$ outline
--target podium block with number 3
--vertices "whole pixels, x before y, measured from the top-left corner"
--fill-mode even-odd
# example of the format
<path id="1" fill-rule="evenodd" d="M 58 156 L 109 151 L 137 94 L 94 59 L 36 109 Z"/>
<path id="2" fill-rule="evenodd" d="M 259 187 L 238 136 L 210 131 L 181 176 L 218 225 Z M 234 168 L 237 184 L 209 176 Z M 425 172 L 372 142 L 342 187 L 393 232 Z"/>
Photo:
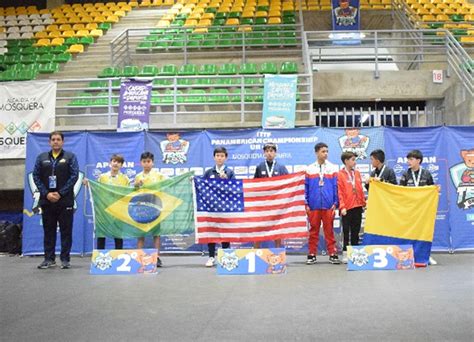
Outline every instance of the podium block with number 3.
<path id="1" fill-rule="evenodd" d="M 92 255 L 90 273 L 94 275 L 119 275 L 142 274 L 156 274 L 157 272 L 156 266 L 158 254 L 157 249 L 131 249 L 127 250 L 94 250 Z"/>
<path id="2" fill-rule="evenodd" d="M 351 271 L 362 270 L 402 270 L 413 269 L 415 268 L 414 259 L 414 254 L 412 245 L 367 245 L 365 246 L 348 246 L 347 249 L 348 265 L 347 269 Z"/>
<path id="3" fill-rule="evenodd" d="M 286 253 L 284 248 L 272 248 L 268 249 L 219 249 L 217 256 L 217 275 L 265 275 L 286 273 L 287 268 L 286 261 Z"/>

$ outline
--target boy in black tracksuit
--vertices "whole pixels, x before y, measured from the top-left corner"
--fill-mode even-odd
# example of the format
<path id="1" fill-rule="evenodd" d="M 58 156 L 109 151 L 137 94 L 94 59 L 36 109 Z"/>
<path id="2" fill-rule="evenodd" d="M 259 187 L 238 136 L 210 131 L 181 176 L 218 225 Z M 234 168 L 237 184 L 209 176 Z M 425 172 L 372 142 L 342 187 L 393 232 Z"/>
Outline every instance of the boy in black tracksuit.
<path id="1" fill-rule="evenodd" d="M 375 149 L 377 150 L 372 151 L 370 155 L 371 163 L 374 169 L 370 174 L 370 178 L 374 178 L 379 180 L 383 182 L 391 183 L 392 184 L 397 185 L 396 175 L 393 169 L 384 164 L 385 162 L 385 155 L 384 151 L 380 149 Z M 368 191 L 369 189 L 369 185 L 370 179 L 365 180 L 365 186 Z"/>

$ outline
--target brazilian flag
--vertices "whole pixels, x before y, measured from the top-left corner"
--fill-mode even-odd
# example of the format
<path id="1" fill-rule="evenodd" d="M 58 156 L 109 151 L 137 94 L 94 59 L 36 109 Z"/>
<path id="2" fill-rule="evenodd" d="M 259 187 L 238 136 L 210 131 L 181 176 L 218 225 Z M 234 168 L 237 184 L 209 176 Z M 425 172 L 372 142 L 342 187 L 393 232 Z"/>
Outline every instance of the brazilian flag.
<path id="1" fill-rule="evenodd" d="M 127 187 L 103 184 L 93 181 L 89 181 L 92 199 L 95 223 L 96 237 L 130 238 L 143 237 L 147 235 L 180 234 L 194 230 L 194 216 L 192 186 L 193 171 L 153 184 L 139 188 Z"/>

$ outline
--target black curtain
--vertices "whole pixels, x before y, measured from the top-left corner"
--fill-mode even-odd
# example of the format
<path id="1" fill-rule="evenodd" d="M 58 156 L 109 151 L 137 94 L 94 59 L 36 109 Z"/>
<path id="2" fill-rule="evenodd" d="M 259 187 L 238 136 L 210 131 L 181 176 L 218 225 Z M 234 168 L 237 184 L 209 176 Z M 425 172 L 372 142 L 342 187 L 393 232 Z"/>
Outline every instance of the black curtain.
<path id="1" fill-rule="evenodd" d="M 0 7 L 4 7 L 15 6 L 15 7 L 22 6 L 31 6 L 35 5 L 38 9 L 42 9 L 46 8 L 47 0 L 0 0 Z"/>

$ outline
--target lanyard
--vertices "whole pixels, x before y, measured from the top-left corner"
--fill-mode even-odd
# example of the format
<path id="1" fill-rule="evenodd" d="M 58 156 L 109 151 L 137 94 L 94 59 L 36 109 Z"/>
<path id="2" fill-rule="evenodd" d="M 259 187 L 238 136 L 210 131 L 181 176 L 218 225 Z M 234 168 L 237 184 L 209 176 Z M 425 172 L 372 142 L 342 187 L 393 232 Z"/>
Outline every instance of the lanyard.
<path id="1" fill-rule="evenodd" d="M 418 173 L 418 177 L 415 177 L 415 173 L 410 169 L 415 186 L 416 187 L 418 187 L 421 179 L 422 169 L 421 165 Z"/>
<path id="2" fill-rule="evenodd" d="M 355 171 L 353 170 L 350 171 L 352 172 L 347 171 L 347 169 L 344 169 L 345 171 L 348 175 L 350 181 L 352 185 L 353 190 L 355 191 L 356 187 L 355 186 Z"/>
<path id="3" fill-rule="evenodd" d="M 54 159 L 54 157 L 51 157 L 50 162 L 51 160 L 52 166 L 52 176 L 56 175 L 55 174 L 55 169 L 58 163 L 59 158 Z"/>
<path id="4" fill-rule="evenodd" d="M 268 177 L 272 177 L 274 169 L 276 162 L 277 161 L 273 161 L 272 166 L 269 170 L 268 163 L 269 162 L 265 161 L 265 164 L 267 172 Z"/>
<path id="5" fill-rule="evenodd" d="M 319 173 L 320 178 L 321 180 L 324 176 L 325 172 L 325 163 L 321 164 L 318 163 L 319 165 L 320 172 Z"/>
<path id="6" fill-rule="evenodd" d="M 381 179 L 384 171 L 386 167 L 386 165 L 384 165 L 380 172 L 378 176 L 379 179 Z"/>

